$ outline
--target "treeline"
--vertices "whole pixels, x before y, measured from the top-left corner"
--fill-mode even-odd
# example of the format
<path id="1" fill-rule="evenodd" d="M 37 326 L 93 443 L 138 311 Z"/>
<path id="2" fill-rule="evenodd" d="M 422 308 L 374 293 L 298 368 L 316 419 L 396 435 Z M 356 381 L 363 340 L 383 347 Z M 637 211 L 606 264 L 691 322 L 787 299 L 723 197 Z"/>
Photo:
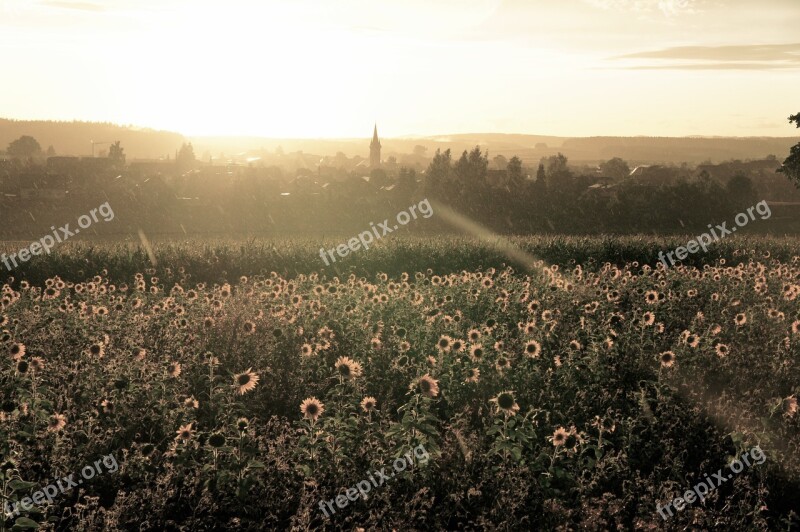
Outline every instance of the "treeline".
<path id="1" fill-rule="evenodd" d="M 731 220 L 736 214 L 762 200 L 751 179 L 743 175 L 734 176 L 724 185 L 702 172 L 696 177 L 676 169 L 676 179 L 659 184 L 635 179 L 598 180 L 597 176 L 575 174 L 570 168 L 566 157 L 560 154 L 543 160 L 536 172 L 536 179 L 526 179 L 520 160 L 515 157 L 508 162 L 503 187 L 490 183 L 489 157 L 477 147 L 454 161 L 449 151 L 436 153 L 426 173 L 424 189 L 427 196 L 496 231 L 520 234 L 546 232 L 568 233 L 637 232 L 677 233 L 704 229 L 709 223 Z M 773 221 L 768 227 L 786 231 L 800 231 L 800 217 L 795 209 L 794 220 L 790 212 L 779 226 Z M 616 158 L 609 167 L 625 163 Z M 620 169 L 620 175 L 626 175 L 626 169 Z"/>
<path id="2" fill-rule="evenodd" d="M 184 137 L 177 133 L 105 123 L 76 121 L 28 121 L 0 119 L 0 151 L 5 151 L 6 147 L 17 139 L 26 136 L 35 138 L 41 146 L 41 153 L 35 155 L 41 157 L 56 155 L 90 155 L 93 149 L 92 142 L 96 143 L 94 149 L 98 152 L 107 151 L 112 143 L 119 140 L 131 157 L 148 158 L 156 158 L 168 155 L 174 155 L 174 150 L 185 141 Z"/>

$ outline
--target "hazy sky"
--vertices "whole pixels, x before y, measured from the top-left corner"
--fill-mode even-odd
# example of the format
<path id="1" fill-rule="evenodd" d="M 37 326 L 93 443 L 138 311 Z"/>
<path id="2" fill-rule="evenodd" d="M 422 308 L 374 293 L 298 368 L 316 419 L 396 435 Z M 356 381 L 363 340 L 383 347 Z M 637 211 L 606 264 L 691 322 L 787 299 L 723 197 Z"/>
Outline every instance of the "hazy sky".
<path id="1" fill-rule="evenodd" d="M 508 132 L 565 135 L 682 135 L 789 136 L 797 133 L 785 119 L 800 110 L 800 0 L 453 0 L 137 0 L 73 1 L 0 0 L 0 116 L 26 119 L 99 120 L 173 130 L 189 135 L 238 134 L 283 137 L 369 136 L 376 119 L 382 136 L 425 135 L 465 132 Z"/>

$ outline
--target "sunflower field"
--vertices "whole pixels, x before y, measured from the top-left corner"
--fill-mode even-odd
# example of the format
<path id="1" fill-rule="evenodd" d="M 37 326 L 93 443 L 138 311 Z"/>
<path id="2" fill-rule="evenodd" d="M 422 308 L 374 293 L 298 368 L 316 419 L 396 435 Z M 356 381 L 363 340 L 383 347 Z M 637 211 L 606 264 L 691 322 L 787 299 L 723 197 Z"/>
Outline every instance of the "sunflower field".
<path id="1" fill-rule="evenodd" d="M 2 286 L 0 316 L 0 486 L 6 515 L 0 530 L 649 530 L 675 529 L 796 530 L 800 525 L 800 415 L 800 242 L 792 239 L 729 240 L 695 263 L 666 269 L 654 260 L 658 251 L 671 249 L 669 240 L 640 238 L 513 241 L 534 259 L 524 264 L 508 259 L 500 247 L 445 239 L 426 243 L 396 238 L 335 269 L 322 267 L 314 244 L 225 247 L 169 246 L 155 249 L 155 263 L 139 248 L 78 245 L 26 265 Z M 655 510 L 758 444 L 768 457 L 666 520 Z M 430 457 L 328 515 L 320 509 L 374 472 L 421 445 Z M 33 492 L 110 454 L 120 466 L 50 500 L 9 513 Z"/>

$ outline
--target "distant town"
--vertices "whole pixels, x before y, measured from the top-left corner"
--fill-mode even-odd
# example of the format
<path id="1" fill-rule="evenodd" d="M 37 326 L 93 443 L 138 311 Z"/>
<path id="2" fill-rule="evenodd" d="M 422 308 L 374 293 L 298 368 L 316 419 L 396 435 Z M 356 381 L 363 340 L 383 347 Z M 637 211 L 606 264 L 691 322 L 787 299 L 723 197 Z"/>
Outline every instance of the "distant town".
<path id="1" fill-rule="evenodd" d="M 256 232 L 343 231 L 392 205 L 403 205 L 424 195 L 464 210 L 501 232 L 561 232 L 630 231 L 646 227 L 649 219 L 663 230 L 680 230 L 692 224 L 692 216 L 708 211 L 708 207 L 691 210 L 688 206 L 708 197 L 706 204 L 719 205 L 721 216 L 729 203 L 737 205 L 764 199 L 777 208 L 774 224 L 788 223 L 791 231 L 800 202 L 800 192 L 779 172 L 781 161 L 775 154 L 759 159 L 693 164 L 634 164 L 615 156 L 596 164 L 575 164 L 560 152 L 537 159 L 490 153 L 478 145 L 460 154 L 441 149 L 431 153 L 425 145 L 415 145 L 410 153 L 384 156 L 377 123 L 363 146 L 369 150 L 369 157 L 339 153 L 323 156 L 282 150 L 252 150 L 236 156 L 215 158 L 207 152 L 199 158 L 191 142 L 184 142 L 174 153 L 158 159 L 128 159 L 123 142 L 91 142 L 92 156 L 58 155 L 51 146 L 45 151 L 34 137 L 24 135 L 11 142 L 0 160 L 0 185 L 5 237 L 47 221 L 50 215 L 67 206 L 111 200 L 128 223 L 115 224 L 116 230 L 131 231 L 145 225 L 157 232 L 181 234 L 248 230 Z M 539 143 L 534 149 L 548 150 L 547 144 Z M 309 219 L 306 209 L 313 209 L 316 214 Z M 589 212 L 603 216 L 586 217 Z"/>

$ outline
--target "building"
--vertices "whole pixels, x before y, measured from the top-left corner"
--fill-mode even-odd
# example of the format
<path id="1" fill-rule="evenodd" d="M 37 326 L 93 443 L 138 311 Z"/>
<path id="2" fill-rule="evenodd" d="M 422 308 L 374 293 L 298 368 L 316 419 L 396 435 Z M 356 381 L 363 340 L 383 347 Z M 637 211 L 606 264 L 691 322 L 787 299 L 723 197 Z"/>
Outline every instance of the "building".
<path id="1" fill-rule="evenodd" d="M 381 145 L 378 137 L 377 130 L 377 125 L 375 124 L 373 136 L 372 140 L 370 144 L 370 168 L 379 168 L 381 163 Z"/>

